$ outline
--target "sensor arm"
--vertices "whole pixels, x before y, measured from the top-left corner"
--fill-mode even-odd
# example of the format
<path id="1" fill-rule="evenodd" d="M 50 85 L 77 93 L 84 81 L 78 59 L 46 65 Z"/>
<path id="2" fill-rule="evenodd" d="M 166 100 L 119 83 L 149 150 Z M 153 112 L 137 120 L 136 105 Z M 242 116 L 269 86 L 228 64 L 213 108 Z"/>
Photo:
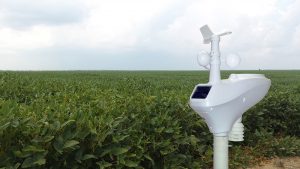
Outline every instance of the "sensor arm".
<path id="1" fill-rule="evenodd" d="M 229 31 L 224 32 L 217 35 L 219 36 L 222 36 L 231 34 L 233 32 Z"/>

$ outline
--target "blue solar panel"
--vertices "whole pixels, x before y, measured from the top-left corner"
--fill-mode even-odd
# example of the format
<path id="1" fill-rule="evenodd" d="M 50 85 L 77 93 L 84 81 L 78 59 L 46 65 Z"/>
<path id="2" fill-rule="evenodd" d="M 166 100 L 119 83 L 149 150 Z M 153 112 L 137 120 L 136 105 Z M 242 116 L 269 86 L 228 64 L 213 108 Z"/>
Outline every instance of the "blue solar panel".
<path id="1" fill-rule="evenodd" d="M 197 99 L 205 99 L 207 96 L 211 88 L 211 86 L 197 86 L 196 90 L 195 91 L 192 96 L 192 98 Z"/>

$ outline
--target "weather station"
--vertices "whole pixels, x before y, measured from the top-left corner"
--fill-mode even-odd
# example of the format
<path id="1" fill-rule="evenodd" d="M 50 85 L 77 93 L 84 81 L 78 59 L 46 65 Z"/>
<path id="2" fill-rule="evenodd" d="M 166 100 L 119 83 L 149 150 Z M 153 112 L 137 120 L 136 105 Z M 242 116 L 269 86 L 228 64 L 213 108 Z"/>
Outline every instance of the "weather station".
<path id="1" fill-rule="evenodd" d="M 218 34 L 214 34 L 206 24 L 200 30 L 204 40 L 204 44 L 211 44 L 211 51 L 208 53 L 203 51 L 198 54 L 198 64 L 209 70 L 209 82 L 196 85 L 190 97 L 189 103 L 192 109 L 200 115 L 205 121 L 210 131 L 214 136 L 213 150 L 214 148 L 213 163 L 214 169 L 228 169 L 228 141 L 243 141 L 244 127 L 242 123 L 242 115 L 250 108 L 264 98 L 270 87 L 271 81 L 262 74 L 231 74 L 228 79 L 221 79 L 220 67 L 221 63 L 220 55 L 219 43 L 222 36 L 231 34 L 231 32 L 226 32 Z M 230 55 L 225 59 L 228 66 L 233 67 L 239 64 L 240 58 L 236 55 Z"/>

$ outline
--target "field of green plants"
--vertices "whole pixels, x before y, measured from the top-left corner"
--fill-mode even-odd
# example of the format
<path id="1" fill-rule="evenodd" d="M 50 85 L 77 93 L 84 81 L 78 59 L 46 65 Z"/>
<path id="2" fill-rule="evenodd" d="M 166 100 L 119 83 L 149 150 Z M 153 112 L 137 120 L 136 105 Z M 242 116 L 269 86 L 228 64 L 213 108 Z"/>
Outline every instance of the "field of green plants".
<path id="1" fill-rule="evenodd" d="M 186 168 L 193 169 L 200 168 L 207 169 L 212 167 L 212 136 L 205 123 L 188 105 L 189 97 L 196 83 L 208 82 L 208 72 L 203 71 L 71 71 L 67 72 L 0 72 L 0 168 L 51 168 L 55 169 L 70 168 L 94 168 L 111 168 L 115 169 L 128 168 L 152 168 L 156 169 L 167 168 L 175 169 Z M 278 156 L 300 156 L 300 71 L 245 71 L 249 73 L 263 73 L 272 80 L 272 86 L 267 96 L 261 102 L 244 114 L 243 121 L 245 128 L 245 142 L 230 143 L 230 169 L 241 168 L 258 163 L 263 159 Z M 226 79 L 231 72 L 224 71 L 222 75 Z M 233 73 L 244 73 L 241 71 Z"/>

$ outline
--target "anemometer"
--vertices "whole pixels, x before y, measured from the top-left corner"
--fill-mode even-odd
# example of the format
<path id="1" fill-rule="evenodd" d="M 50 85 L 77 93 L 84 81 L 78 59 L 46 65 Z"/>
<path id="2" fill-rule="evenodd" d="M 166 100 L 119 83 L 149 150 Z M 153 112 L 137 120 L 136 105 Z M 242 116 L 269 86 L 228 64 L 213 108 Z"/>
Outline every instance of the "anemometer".
<path id="1" fill-rule="evenodd" d="M 260 101 L 267 93 L 272 82 L 262 74 L 231 74 L 228 79 L 221 79 L 220 72 L 220 67 L 221 63 L 220 54 L 219 43 L 222 36 L 231 34 L 231 32 L 226 32 L 218 34 L 214 34 L 206 24 L 200 30 L 204 40 L 204 44 L 211 44 L 211 49 L 210 53 L 202 51 L 198 54 L 198 64 L 210 70 L 209 78 L 209 82 L 196 85 L 190 97 L 189 103 L 192 109 L 198 113 L 206 122 L 210 131 L 214 136 L 214 169 L 228 169 L 228 140 L 233 141 L 243 141 L 244 127 L 241 122 L 243 113 Z M 236 55 L 232 55 L 226 58 L 226 63 L 231 67 L 238 65 L 241 59 Z"/>

